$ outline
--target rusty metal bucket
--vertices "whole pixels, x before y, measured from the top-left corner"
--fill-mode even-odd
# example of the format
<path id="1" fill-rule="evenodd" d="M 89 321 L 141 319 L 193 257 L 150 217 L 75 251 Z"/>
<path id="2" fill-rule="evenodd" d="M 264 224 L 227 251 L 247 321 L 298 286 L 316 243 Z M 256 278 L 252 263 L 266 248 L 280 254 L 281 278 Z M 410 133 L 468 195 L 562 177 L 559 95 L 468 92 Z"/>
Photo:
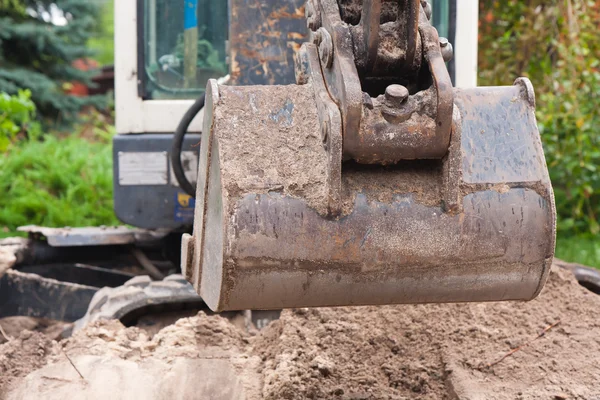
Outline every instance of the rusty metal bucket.
<path id="1" fill-rule="evenodd" d="M 309 85 L 229 87 L 210 82 L 207 90 L 204 133 L 201 152 L 194 234 L 184 236 L 182 270 L 212 310 L 218 311 L 240 309 L 269 309 L 295 307 L 510 300 L 529 300 L 538 295 L 545 282 L 553 258 L 555 238 L 555 213 L 553 195 L 534 114 L 534 93 L 528 79 L 518 79 L 514 86 L 454 90 L 454 115 L 449 153 L 441 160 L 402 161 L 394 166 L 360 165 L 350 161 L 341 165 L 340 215 L 328 213 L 331 154 L 323 144 L 314 91 Z"/>

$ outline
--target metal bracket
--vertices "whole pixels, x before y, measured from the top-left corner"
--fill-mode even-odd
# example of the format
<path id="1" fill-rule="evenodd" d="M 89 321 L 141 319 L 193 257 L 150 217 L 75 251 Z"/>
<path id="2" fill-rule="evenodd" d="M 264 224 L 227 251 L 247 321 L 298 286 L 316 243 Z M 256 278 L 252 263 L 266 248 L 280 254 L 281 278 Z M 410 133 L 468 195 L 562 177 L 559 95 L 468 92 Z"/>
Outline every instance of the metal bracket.
<path id="1" fill-rule="evenodd" d="M 304 43 L 296 55 L 296 67 L 298 84 L 311 83 L 314 91 L 321 129 L 323 144 L 328 155 L 327 185 L 328 195 L 328 212 L 330 216 L 338 216 L 341 212 L 341 176 L 342 154 L 342 118 L 338 107 L 329 96 L 322 74 L 317 46 L 313 44 Z"/>
<path id="2" fill-rule="evenodd" d="M 398 43 L 402 51 L 396 63 L 401 62 L 409 75 L 403 77 L 399 71 L 397 76 L 389 76 L 389 71 L 385 71 L 385 76 L 380 76 L 375 69 L 379 63 L 381 42 L 380 32 L 382 16 L 382 0 L 367 0 L 363 3 L 361 18 L 358 26 L 351 26 L 342 20 L 338 0 L 309 0 L 309 28 L 314 29 L 312 39 L 318 46 L 321 71 L 327 91 L 341 112 L 343 138 L 342 151 L 344 159 L 352 159 L 365 164 L 392 164 L 404 159 L 417 159 L 442 158 L 447 154 L 450 142 L 453 106 L 453 88 L 445 64 L 437 31 L 430 23 L 420 0 L 404 0 L 399 3 L 394 27 L 400 31 Z M 411 93 L 400 85 L 387 86 L 386 97 L 370 98 L 364 91 L 358 69 L 368 74 L 363 78 L 388 80 L 393 79 L 398 83 L 408 80 L 417 91 Z M 415 68 L 421 68 L 421 57 L 426 60 L 429 71 L 430 81 L 421 74 L 415 74 Z"/>
<path id="3" fill-rule="evenodd" d="M 320 15 L 321 28 L 327 31 L 331 37 L 333 55 L 333 59 L 329 67 L 323 64 L 321 66 L 322 73 L 327 91 L 341 112 L 342 120 L 343 143 L 344 153 L 352 154 L 351 148 L 360 147 L 357 135 L 360 128 L 363 98 L 361 84 L 357 70 L 352 41 L 348 40 L 351 36 L 350 27 L 341 20 L 340 13 L 336 0 L 314 0 L 316 13 Z M 313 32 L 312 38 L 316 37 Z M 323 51 L 320 46 L 319 52 Z"/>

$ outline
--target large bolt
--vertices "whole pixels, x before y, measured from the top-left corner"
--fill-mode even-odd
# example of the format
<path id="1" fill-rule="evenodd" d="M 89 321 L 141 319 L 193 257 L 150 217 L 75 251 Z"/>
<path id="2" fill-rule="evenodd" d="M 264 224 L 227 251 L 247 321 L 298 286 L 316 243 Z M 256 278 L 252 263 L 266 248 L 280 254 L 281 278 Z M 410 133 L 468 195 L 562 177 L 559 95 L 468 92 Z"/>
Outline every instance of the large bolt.
<path id="1" fill-rule="evenodd" d="M 318 47 L 320 44 L 322 40 L 321 28 L 315 32 L 313 32 L 310 34 L 310 38 L 313 44 L 314 44 Z"/>
<path id="2" fill-rule="evenodd" d="M 305 7 L 305 14 L 306 18 L 307 26 L 311 31 L 315 31 L 319 28 L 321 24 L 320 19 L 320 15 L 316 11 L 314 3 L 314 0 L 308 0 Z"/>
<path id="3" fill-rule="evenodd" d="M 430 20 L 432 15 L 432 8 L 429 2 L 425 0 L 421 0 L 421 5 L 423 8 L 425 13 L 428 20 Z"/>
<path id="4" fill-rule="evenodd" d="M 317 41 L 321 62 L 326 68 L 330 68 L 332 66 L 334 53 L 333 42 L 330 34 L 325 28 L 321 27 L 316 33 Z"/>
<path id="5" fill-rule="evenodd" d="M 449 42 L 447 38 L 441 37 L 440 36 L 439 42 L 442 56 L 445 62 L 449 62 L 453 57 L 453 47 L 451 43 Z"/>
<path id="6" fill-rule="evenodd" d="M 407 100 L 409 96 L 409 92 L 407 88 L 401 85 L 396 84 L 392 84 L 386 88 L 385 95 L 386 100 L 390 106 L 397 107 L 403 105 Z"/>

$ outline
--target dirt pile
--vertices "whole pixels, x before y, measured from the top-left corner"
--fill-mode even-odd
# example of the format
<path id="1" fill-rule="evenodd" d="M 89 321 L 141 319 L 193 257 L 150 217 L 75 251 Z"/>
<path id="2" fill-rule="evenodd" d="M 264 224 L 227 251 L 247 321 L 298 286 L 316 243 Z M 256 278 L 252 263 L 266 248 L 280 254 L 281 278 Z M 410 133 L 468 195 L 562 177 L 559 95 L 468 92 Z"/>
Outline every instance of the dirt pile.
<path id="1" fill-rule="evenodd" d="M 15 317 L 9 317 L 0 319 L 0 326 L 1 330 L 4 334 L 0 334 L 0 345 L 8 341 L 5 335 L 9 338 L 14 337 L 19 337 L 20 333 L 24 331 L 40 332 L 52 340 L 59 340 L 62 338 L 63 332 L 69 328 L 71 324 L 59 321 L 43 318 L 38 318 L 17 316 Z"/>
<path id="2" fill-rule="evenodd" d="M 514 302 L 299 310 L 287 312 L 256 339 L 255 348 L 263 357 L 264 392 L 266 398 L 319 398 L 374 399 L 418 398 L 505 399 L 600 398 L 600 320 L 598 316 L 600 298 L 579 286 L 569 273 L 554 268 L 546 287 L 539 299 L 526 303 Z M 531 341 L 531 343 L 492 367 L 487 367 L 514 349 Z M 539 339 L 532 341 L 544 329 L 560 322 Z"/>
<path id="3" fill-rule="evenodd" d="M 134 398 L 181 399 L 196 398 L 199 392 L 206 398 L 216 399 L 243 398 L 251 399 L 260 398 L 261 380 L 259 373 L 260 358 L 246 354 L 249 334 L 238 328 L 225 318 L 200 313 L 194 317 L 181 319 L 174 324 L 163 329 L 151 338 L 147 332 L 136 327 L 125 328 L 119 321 L 104 321 L 93 323 L 70 338 L 58 343 L 48 339 L 40 333 L 24 332 L 20 337 L 32 335 L 39 340 L 44 339 L 43 345 L 27 346 L 19 353 L 18 348 L 22 346 L 21 338 L 0 346 L 0 371 L 5 378 L 0 381 L 0 399 L 51 399 L 63 400 L 66 396 L 89 399 L 127 399 Z M 13 381 L 33 372 L 17 384 Z"/>
<path id="4" fill-rule="evenodd" d="M 212 398 L 279 399 L 587 399 L 600 398 L 600 319 L 597 315 L 600 305 L 600 297 L 579 286 L 571 274 L 555 268 L 541 297 L 531 302 L 309 309 L 285 311 L 282 317 L 254 336 L 221 317 L 203 315 L 182 319 L 151 337 L 140 328 L 125 328 L 118 322 L 95 323 L 64 342 L 52 343 L 39 333 L 28 333 L 0 347 L 0 399 L 4 388 L 6 398 L 58 398 L 61 393 L 87 393 L 100 384 L 96 377 L 102 369 L 114 374 L 115 368 L 131 378 L 112 385 L 125 393 L 132 388 L 132 381 L 146 382 L 158 398 L 172 399 L 173 381 L 184 388 L 193 388 L 196 394 L 214 387 L 233 388 Z M 88 384 L 83 385 L 66 359 L 65 352 L 80 369 Z M 8 395 L 8 384 L 45 364 L 49 365 L 23 379 Z M 199 381 L 198 370 L 204 371 Z M 53 385 L 46 384 L 51 377 Z"/>
<path id="5" fill-rule="evenodd" d="M 10 342 L 0 345 L 0 398 L 2 398 L 2 389 L 9 387 L 11 383 L 19 378 L 23 377 L 45 365 L 49 356 L 58 350 L 57 344 L 40 332 L 23 331 L 18 338 L 13 338 Z"/>
<path id="6" fill-rule="evenodd" d="M 170 361 L 178 357 L 194 358 L 208 356 L 212 353 L 235 355 L 240 354 L 248 344 L 249 334 L 235 326 L 226 319 L 219 316 L 208 316 L 201 311 L 196 317 L 179 319 L 176 323 L 163 329 L 151 338 L 145 330 L 135 327 L 125 328 L 119 321 L 101 321 L 93 323 L 60 344 L 69 356 L 90 355 L 102 356 L 107 354 L 134 361 L 152 357 Z"/>

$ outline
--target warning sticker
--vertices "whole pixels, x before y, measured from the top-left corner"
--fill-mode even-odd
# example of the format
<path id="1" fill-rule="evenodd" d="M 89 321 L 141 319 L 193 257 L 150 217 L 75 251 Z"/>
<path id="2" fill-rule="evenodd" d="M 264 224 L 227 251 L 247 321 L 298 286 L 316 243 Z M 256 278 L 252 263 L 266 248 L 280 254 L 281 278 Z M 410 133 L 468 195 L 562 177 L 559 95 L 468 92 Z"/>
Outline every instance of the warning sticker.
<path id="1" fill-rule="evenodd" d="M 175 193 L 175 213 L 174 217 L 175 221 L 185 223 L 191 223 L 194 217 L 195 199 L 187 194 L 182 192 L 177 192 L 179 193 Z"/>

